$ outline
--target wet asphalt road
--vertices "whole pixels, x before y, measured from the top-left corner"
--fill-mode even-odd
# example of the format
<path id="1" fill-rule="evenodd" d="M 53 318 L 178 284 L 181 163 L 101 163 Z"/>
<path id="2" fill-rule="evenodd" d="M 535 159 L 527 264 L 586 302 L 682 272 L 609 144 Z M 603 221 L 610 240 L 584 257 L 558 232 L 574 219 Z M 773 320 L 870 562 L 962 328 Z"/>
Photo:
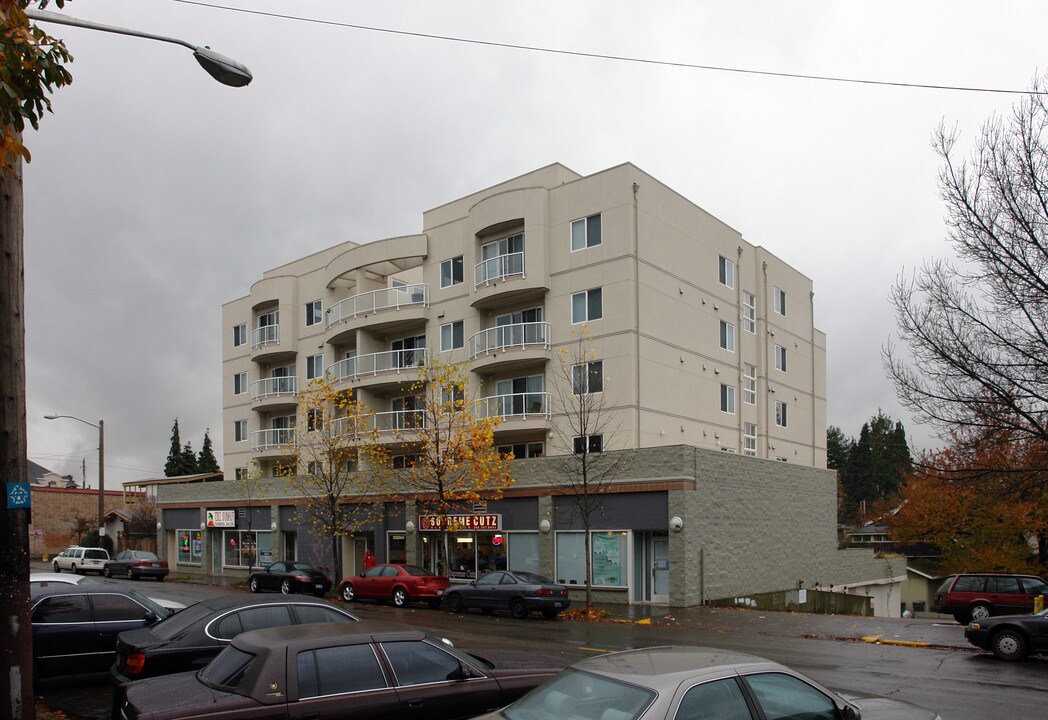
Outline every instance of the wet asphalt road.
<path id="1" fill-rule="evenodd" d="M 923 620 L 901 620 L 701 608 L 653 610 L 641 623 L 625 615 L 627 608 L 609 606 L 619 617 L 603 622 L 545 621 L 536 616 L 524 621 L 472 612 L 458 615 L 416 606 L 402 609 L 362 601 L 351 608 L 362 619 L 390 620 L 421 626 L 450 639 L 458 646 L 501 663 L 523 662 L 533 652 L 568 663 L 602 652 L 665 644 L 707 645 L 761 655 L 788 665 L 843 693 L 858 696 L 872 694 L 896 697 L 936 710 L 946 720 L 1043 720 L 1048 717 L 1048 657 L 1037 657 L 1021 663 L 1004 663 L 967 645 L 960 625 Z M 43 680 L 37 692 L 51 709 L 84 719 L 108 717 L 112 697 L 107 674 Z M 131 585 L 147 595 L 188 602 L 217 594 L 244 590 L 188 584 L 138 582 Z M 863 642 L 870 636 L 930 643 L 928 647 L 910 647 Z"/>

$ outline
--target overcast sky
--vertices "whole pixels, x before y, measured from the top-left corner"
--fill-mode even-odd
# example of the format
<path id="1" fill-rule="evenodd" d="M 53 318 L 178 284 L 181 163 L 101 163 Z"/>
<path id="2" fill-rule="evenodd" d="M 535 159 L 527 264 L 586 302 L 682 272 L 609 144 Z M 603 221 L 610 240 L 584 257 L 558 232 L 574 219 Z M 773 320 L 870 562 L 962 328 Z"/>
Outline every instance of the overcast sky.
<path id="1" fill-rule="evenodd" d="M 53 96 L 54 113 L 25 138 L 33 158 L 25 172 L 28 443 L 31 460 L 79 480 L 82 457 L 92 486 L 97 478 L 97 432 L 77 422 L 43 420 L 48 412 L 106 421 L 106 487 L 163 473 L 173 419 L 178 416 L 183 439 L 197 450 L 208 427 L 221 463 L 221 304 L 245 294 L 265 270 L 343 241 L 363 242 L 421 231 L 422 211 L 555 161 L 585 175 L 631 161 L 814 280 L 817 326 L 828 335 L 828 421 L 853 436 L 878 408 L 903 421 L 918 448 L 932 445 L 932 435 L 901 410 L 881 365 L 880 350 L 895 328 L 887 293 L 899 273 L 948 253 L 930 136 L 941 121 L 958 126 L 967 149 L 988 116 L 1009 112 L 1018 96 L 799 80 L 549 54 L 348 28 L 346 24 L 461 38 L 693 64 L 909 83 L 1026 90 L 1043 60 L 1048 3 L 886 0 L 878 3 L 812 2 L 621 2 L 617 0 L 530 2 L 223 0 L 232 10 L 173 0 L 73 0 L 63 13 L 209 46 L 250 66 L 255 81 L 239 90 L 217 84 L 179 46 L 50 24 L 74 54 L 73 84 Z"/>

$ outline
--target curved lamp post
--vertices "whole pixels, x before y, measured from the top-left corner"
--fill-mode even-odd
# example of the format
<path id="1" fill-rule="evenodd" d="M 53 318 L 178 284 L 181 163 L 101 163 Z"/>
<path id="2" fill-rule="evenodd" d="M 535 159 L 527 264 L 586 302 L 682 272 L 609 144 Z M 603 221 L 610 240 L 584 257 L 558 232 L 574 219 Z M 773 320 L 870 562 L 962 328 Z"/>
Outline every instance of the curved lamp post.
<path id="1" fill-rule="evenodd" d="M 98 425 L 74 416 L 52 414 L 44 416 L 47 420 L 53 420 L 63 418 L 76 420 L 97 429 L 99 433 L 99 442 L 98 499 L 98 547 L 104 547 L 105 523 L 104 512 L 104 422 L 100 418 Z"/>
<path id="2" fill-rule="evenodd" d="M 101 24 L 72 17 L 63 14 L 40 10 L 26 9 L 25 13 L 30 20 L 54 23 L 177 44 L 191 49 L 199 64 L 217 81 L 228 86 L 239 87 L 248 85 L 253 78 L 251 72 L 245 65 L 205 47 L 199 47 L 179 39 Z"/>

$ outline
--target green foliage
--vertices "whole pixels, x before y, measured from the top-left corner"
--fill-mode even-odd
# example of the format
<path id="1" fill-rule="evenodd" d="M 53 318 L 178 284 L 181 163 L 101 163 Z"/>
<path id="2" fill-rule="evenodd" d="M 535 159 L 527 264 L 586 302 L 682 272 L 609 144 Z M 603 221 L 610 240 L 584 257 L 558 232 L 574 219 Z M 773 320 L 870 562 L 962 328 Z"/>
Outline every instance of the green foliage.
<path id="1" fill-rule="evenodd" d="M 84 547 L 98 547 L 98 530 L 96 527 L 84 535 L 81 541 L 81 545 Z M 110 555 L 111 557 L 114 553 L 114 545 L 110 535 L 103 536 L 103 545 Z"/>
<path id="2" fill-rule="evenodd" d="M 827 429 L 827 468 L 837 470 L 847 467 L 851 454 L 855 446 L 855 440 L 845 435 L 839 427 L 830 425 Z"/>
<path id="3" fill-rule="evenodd" d="M 0 34 L 2 34 L 3 62 L 0 68 L 0 162 L 9 172 L 21 158 L 28 162 L 32 158 L 20 139 L 27 123 L 37 129 L 44 112 L 52 112 L 48 95 L 57 89 L 72 82 L 72 77 L 63 65 L 73 60 L 63 42 L 52 37 L 35 25 L 31 25 L 24 11 L 29 4 L 28 0 L 0 0 Z M 59 9 L 64 6 L 64 0 L 54 0 Z"/>
<path id="4" fill-rule="evenodd" d="M 171 477 L 188 474 L 182 471 L 184 465 L 182 453 L 182 448 L 179 430 L 178 419 L 175 418 L 172 430 L 171 440 L 169 452 L 165 465 L 164 470 L 166 477 Z"/>
<path id="5" fill-rule="evenodd" d="M 837 467 L 846 499 L 846 514 L 856 513 L 861 505 L 881 501 L 895 495 L 907 472 L 911 471 L 913 464 L 903 425 L 879 410 L 877 414 L 863 424 L 857 443 L 846 437 L 838 428 L 831 428 L 828 432 L 828 467 L 830 463 L 832 438 L 833 462 L 842 464 Z"/>
<path id="6" fill-rule="evenodd" d="M 179 474 L 195 474 L 197 471 L 196 455 L 192 448 L 191 443 L 186 442 L 181 454 L 181 465 L 183 472 Z"/>
<path id="7" fill-rule="evenodd" d="M 214 453 L 213 448 L 208 429 L 205 432 L 202 448 L 197 459 L 196 466 L 197 473 L 215 473 L 220 472 L 220 467 Z"/>

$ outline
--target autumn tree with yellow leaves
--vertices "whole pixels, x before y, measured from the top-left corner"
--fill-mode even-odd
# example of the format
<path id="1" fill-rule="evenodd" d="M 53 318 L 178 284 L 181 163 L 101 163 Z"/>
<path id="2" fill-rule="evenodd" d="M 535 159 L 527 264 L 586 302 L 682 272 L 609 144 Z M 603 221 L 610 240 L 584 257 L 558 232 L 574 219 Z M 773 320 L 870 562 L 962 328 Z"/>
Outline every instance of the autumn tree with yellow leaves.
<path id="1" fill-rule="evenodd" d="M 380 442 L 372 410 L 354 398 L 351 390 L 338 388 L 336 384 L 325 378 L 314 378 L 298 395 L 299 419 L 294 441 L 289 448 L 290 464 L 285 478 L 298 497 L 297 519 L 309 527 L 312 533 L 329 541 L 334 565 L 334 580 L 337 585 L 342 579 L 341 539 L 371 525 L 382 516 L 383 504 L 389 493 L 391 476 L 389 452 Z"/>
<path id="2" fill-rule="evenodd" d="M 417 408 L 398 430 L 399 437 L 416 448 L 412 459 L 399 478 L 405 497 L 414 501 L 419 513 L 438 516 L 440 529 L 436 534 L 438 567 L 449 570 L 446 542 L 447 532 L 457 530 L 446 521 L 447 517 L 478 501 L 498 499 L 512 482 L 510 471 L 511 456 L 499 453 L 493 443 L 493 433 L 499 422 L 499 417 L 479 417 L 474 403 L 468 399 L 468 371 L 464 365 L 430 359 L 419 371 L 418 381 L 411 388 Z"/>

